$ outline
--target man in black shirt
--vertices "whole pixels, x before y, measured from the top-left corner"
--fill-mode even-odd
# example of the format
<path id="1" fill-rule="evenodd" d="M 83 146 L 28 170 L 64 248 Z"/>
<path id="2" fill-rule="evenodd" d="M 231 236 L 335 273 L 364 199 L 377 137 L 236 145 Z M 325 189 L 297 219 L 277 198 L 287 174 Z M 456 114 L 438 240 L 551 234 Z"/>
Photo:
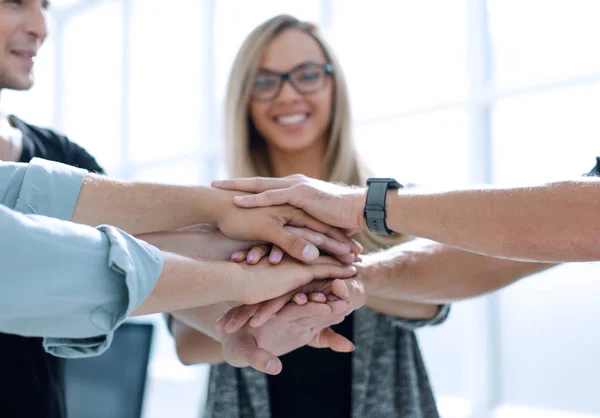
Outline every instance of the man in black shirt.
<path id="1" fill-rule="evenodd" d="M 0 333 L 0 373 L 4 383 L 0 392 L 0 417 L 39 418 L 66 418 L 64 386 L 64 360 L 47 354 L 43 347 L 41 338 L 30 338 Z M 4 89 L 27 90 L 33 85 L 32 71 L 34 58 L 46 35 L 45 9 L 48 2 L 37 0 L 25 0 L 18 2 L 0 0 L 0 94 Z M 7 161 L 27 162 L 35 156 L 64 163 L 99 173 L 104 172 L 94 158 L 82 148 L 55 132 L 30 125 L 15 117 L 0 113 L 0 160 Z"/>

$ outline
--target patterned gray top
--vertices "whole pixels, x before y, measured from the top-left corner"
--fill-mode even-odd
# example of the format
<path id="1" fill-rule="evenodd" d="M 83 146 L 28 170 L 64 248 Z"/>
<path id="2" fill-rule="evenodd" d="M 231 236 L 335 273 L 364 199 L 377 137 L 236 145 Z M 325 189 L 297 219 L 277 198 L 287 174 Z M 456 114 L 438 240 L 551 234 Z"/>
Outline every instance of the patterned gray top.
<path id="1" fill-rule="evenodd" d="M 439 418 L 433 393 L 414 330 L 423 326 L 440 324 L 446 319 L 450 309 L 449 305 L 442 305 L 434 318 L 427 320 L 406 320 L 377 313 L 367 308 L 363 308 L 354 312 L 353 338 L 356 348 L 352 355 L 352 418 Z M 240 369 L 226 364 L 211 366 L 207 400 L 204 418 L 270 418 L 270 407 L 267 377 L 262 373 L 250 368 Z"/>

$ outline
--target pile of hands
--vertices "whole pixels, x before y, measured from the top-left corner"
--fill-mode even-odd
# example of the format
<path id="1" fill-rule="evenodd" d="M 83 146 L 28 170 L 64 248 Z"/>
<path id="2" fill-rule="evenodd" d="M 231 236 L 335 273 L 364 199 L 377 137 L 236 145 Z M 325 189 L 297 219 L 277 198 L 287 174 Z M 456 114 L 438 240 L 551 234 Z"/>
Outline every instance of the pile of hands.
<path id="1" fill-rule="evenodd" d="M 278 357 L 305 345 L 342 352 L 354 351 L 353 343 L 333 330 L 330 326 L 340 323 L 351 313 L 365 304 L 366 298 L 365 264 L 361 258 L 362 247 L 348 236 L 362 227 L 362 206 L 351 189 L 312 180 L 300 175 L 280 179 L 243 179 L 212 183 L 214 187 L 232 191 L 224 193 L 230 203 L 223 202 L 222 212 L 215 226 L 226 239 L 238 240 L 239 248 L 229 258 L 239 266 L 241 274 L 239 297 L 229 303 L 231 309 L 217 321 L 217 328 L 221 336 L 222 356 L 227 363 L 237 367 L 251 367 L 269 374 L 278 374 L 283 368 Z M 335 211 L 333 218 L 322 196 L 332 196 L 337 197 L 342 193 L 348 210 Z M 324 194 L 317 200 L 316 211 L 300 201 L 294 202 L 294 196 L 314 202 L 316 192 Z M 281 193 L 287 193 L 293 198 L 287 198 Z"/>

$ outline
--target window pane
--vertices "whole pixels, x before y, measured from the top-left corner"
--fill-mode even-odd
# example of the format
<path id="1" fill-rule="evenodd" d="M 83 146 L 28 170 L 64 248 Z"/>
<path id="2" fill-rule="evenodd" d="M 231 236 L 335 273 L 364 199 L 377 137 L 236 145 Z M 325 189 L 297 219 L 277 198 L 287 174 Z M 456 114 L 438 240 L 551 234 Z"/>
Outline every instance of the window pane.
<path id="1" fill-rule="evenodd" d="M 130 42 L 128 65 L 129 74 L 128 131 L 130 159 L 135 162 L 145 162 L 162 159 L 197 151 L 206 121 L 202 119 L 204 95 L 202 89 L 204 83 L 203 40 L 203 2 L 195 0 L 177 0 L 177 6 L 167 6 L 163 0 L 133 0 L 132 5 L 132 15 L 128 34 Z"/>
<path id="2" fill-rule="evenodd" d="M 600 319 L 600 309 L 597 302 L 600 286 L 597 279 L 599 265 L 594 264 L 570 264 L 555 269 L 512 286 L 500 294 L 501 383 L 502 403 L 585 412 L 600 413 L 600 409 L 595 380 L 600 371 L 597 359 L 597 348 L 600 344 L 600 338 L 591 331 Z M 600 149 L 598 139 L 600 135 L 600 83 L 501 100 L 493 110 L 492 121 L 495 181 L 499 183 L 519 184 L 573 178 L 592 169 Z"/>
<path id="3" fill-rule="evenodd" d="M 598 263 L 565 265 L 507 288 L 501 295 L 501 359 L 502 371 L 501 392 L 504 403 L 570 411 L 600 414 L 597 377 L 600 373 L 600 364 L 598 360 L 598 348 L 600 344 L 600 334 L 596 331 L 600 318 L 598 270 Z"/>
<path id="4" fill-rule="evenodd" d="M 334 9 L 331 41 L 347 76 L 352 98 L 354 114 L 361 119 L 429 105 L 437 103 L 463 99 L 467 92 L 466 45 L 466 6 L 464 0 L 448 1 L 399 1 L 373 0 L 366 2 L 359 0 L 333 0 Z"/>
<path id="5" fill-rule="evenodd" d="M 290 14 L 300 19 L 319 22 L 320 2 L 317 0 L 304 0 L 300 1 L 288 0 L 257 0 L 251 1 L 229 0 L 217 0 L 215 5 L 215 80 L 218 102 L 222 103 L 224 97 L 227 80 L 235 57 L 244 40 L 254 28 L 269 18 L 282 13 Z"/>
<path id="6" fill-rule="evenodd" d="M 203 175 L 202 166 L 196 159 L 182 159 L 179 161 L 152 165 L 148 167 L 140 168 L 136 169 L 133 176 L 134 180 L 168 184 L 191 185 L 197 185 L 201 183 Z"/>
<path id="7" fill-rule="evenodd" d="M 83 146 L 98 159 L 100 164 L 109 171 L 115 170 L 121 159 L 121 136 L 122 88 L 123 3 L 119 1 L 105 1 L 92 4 L 78 15 L 70 15 L 64 24 L 62 78 L 64 82 L 62 127 L 71 139 Z"/>
<path id="8" fill-rule="evenodd" d="M 493 111 L 492 125 L 495 181 L 505 183 L 540 182 L 574 177 L 588 171 L 594 166 L 595 156 L 600 155 L 600 146 L 598 141 L 600 134 L 600 82 L 577 87 L 512 98 L 498 102 Z"/>
<path id="9" fill-rule="evenodd" d="M 376 175 L 386 177 L 395 177 L 401 182 L 412 182 L 431 185 L 454 185 L 467 183 L 469 179 L 469 150 L 466 112 L 459 110 L 423 115 L 407 118 L 384 120 L 358 125 L 356 135 L 359 152 L 369 166 L 376 170 Z"/>
<path id="10" fill-rule="evenodd" d="M 496 84 L 506 87 L 528 83 L 537 83 L 600 71 L 600 58 L 598 42 L 600 38 L 600 3 L 596 0 L 547 1 L 541 0 L 488 0 L 489 25 L 495 70 L 494 75 Z"/>

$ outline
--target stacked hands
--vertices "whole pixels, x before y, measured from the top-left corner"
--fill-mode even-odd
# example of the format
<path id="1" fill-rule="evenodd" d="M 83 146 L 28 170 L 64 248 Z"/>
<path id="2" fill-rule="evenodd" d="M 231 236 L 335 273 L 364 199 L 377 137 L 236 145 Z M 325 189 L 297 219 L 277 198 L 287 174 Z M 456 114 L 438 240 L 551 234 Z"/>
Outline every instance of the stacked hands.
<path id="1" fill-rule="evenodd" d="M 331 326 L 342 322 L 347 315 L 364 305 L 366 299 L 365 284 L 361 276 L 364 265 L 359 255 L 363 248 L 347 235 L 363 227 L 364 193 L 342 187 L 336 195 L 337 186 L 298 176 L 277 179 L 239 179 L 213 183 L 213 187 L 235 191 L 227 195 L 236 205 L 225 203 L 223 212 L 216 226 L 224 236 L 237 240 L 230 248 L 235 250 L 230 259 L 240 267 L 242 274 L 240 299 L 228 304 L 233 307 L 217 322 L 224 360 L 233 366 L 242 367 L 250 366 L 265 373 L 278 374 L 283 367 L 278 357 L 304 345 L 320 348 L 329 348 L 338 352 L 350 352 L 354 350 L 352 342 L 332 330 Z M 327 200 L 334 199 L 336 209 L 330 210 Z"/>

